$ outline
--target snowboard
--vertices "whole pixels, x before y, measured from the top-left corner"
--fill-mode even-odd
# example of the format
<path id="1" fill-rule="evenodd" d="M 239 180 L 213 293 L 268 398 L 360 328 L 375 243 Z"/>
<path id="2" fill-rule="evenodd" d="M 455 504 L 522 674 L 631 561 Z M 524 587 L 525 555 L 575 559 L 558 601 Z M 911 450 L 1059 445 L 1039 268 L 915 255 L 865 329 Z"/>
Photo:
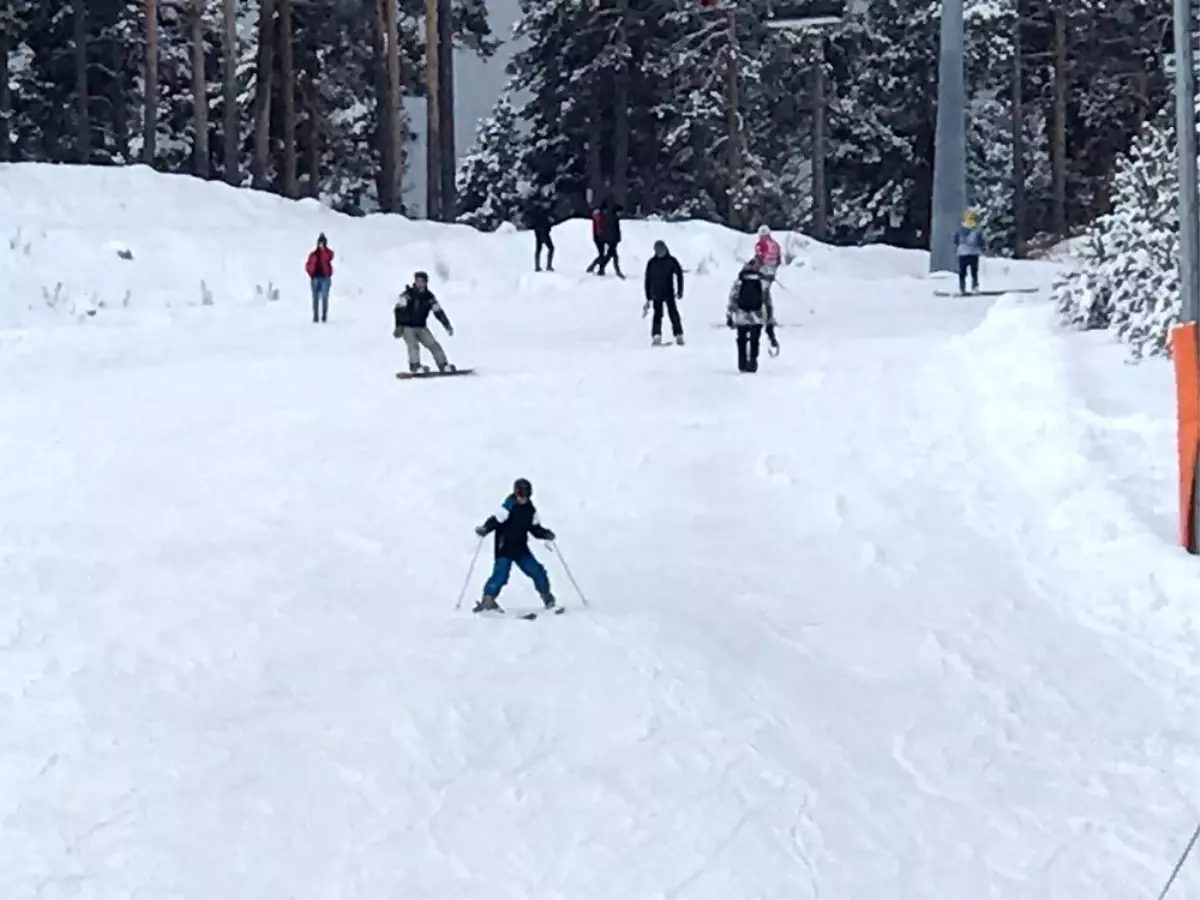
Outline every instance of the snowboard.
<path id="1" fill-rule="evenodd" d="M 997 290 L 984 290 L 976 291 L 965 294 L 961 294 L 957 292 L 941 291 L 934 291 L 934 296 L 950 297 L 991 296 L 999 296 L 1012 293 L 1036 293 L 1041 289 L 1035 288 L 1017 288 L 1019 289 Z"/>
<path id="2" fill-rule="evenodd" d="M 444 372 L 427 368 L 415 373 L 405 371 L 396 373 L 396 378 L 403 380 L 426 378 L 448 377 L 473 374 L 476 371 L 472 368 L 460 368 Z"/>

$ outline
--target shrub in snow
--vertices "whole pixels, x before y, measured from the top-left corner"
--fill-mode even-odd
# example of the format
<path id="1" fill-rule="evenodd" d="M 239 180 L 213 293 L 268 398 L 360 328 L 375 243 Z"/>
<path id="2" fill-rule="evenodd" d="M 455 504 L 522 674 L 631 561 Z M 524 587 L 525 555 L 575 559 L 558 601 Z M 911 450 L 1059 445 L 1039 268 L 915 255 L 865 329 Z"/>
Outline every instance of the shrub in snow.
<path id="1" fill-rule="evenodd" d="M 1084 329 L 1111 328 L 1130 346 L 1134 357 L 1169 353 L 1169 330 L 1179 317 L 1177 178 L 1173 108 L 1167 108 L 1144 128 L 1114 173 L 1112 211 L 1093 223 L 1080 254 L 1079 266 L 1055 283 L 1052 295 L 1065 324 Z"/>

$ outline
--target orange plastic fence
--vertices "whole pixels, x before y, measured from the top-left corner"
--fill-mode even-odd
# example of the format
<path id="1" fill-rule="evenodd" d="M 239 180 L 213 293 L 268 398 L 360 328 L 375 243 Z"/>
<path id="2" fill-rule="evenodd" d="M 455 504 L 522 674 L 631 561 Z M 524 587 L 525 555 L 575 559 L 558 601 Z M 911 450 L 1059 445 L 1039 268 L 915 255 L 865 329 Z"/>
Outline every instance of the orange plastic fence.
<path id="1" fill-rule="evenodd" d="M 1177 392 L 1179 478 L 1179 523 L 1181 545 L 1193 553 L 1200 553 L 1200 549 L 1193 541 L 1195 517 L 1200 513 L 1195 504 L 1197 460 L 1200 456 L 1200 357 L 1200 347 L 1197 323 L 1178 324 L 1172 331 L 1172 353 L 1174 361 Z"/>

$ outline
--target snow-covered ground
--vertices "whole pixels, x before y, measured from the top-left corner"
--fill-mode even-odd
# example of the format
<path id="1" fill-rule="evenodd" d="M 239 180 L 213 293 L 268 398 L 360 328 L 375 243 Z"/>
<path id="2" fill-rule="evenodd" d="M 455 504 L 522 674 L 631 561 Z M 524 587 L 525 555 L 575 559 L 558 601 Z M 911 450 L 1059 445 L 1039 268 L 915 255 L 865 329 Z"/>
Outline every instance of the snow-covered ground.
<path id="1" fill-rule="evenodd" d="M 0 790 L 0 896 L 1155 897 L 1200 812 L 1196 562 L 1175 547 L 1173 394 L 1166 364 L 1122 365 L 1121 351 L 1058 332 L 1039 297 L 935 298 L 922 255 L 876 247 L 842 251 L 798 242 L 778 294 L 783 353 L 754 377 L 736 374 L 732 336 L 720 326 L 726 287 L 753 240 L 707 225 L 627 223 L 623 282 L 582 275 L 591 245 L 583 221 L 558 229 L 558 274 L 532 274 L 530 237 L 376 218 L 348 220 L 315 206 L 139 171 L 0 165 L 6 295 L 0 306 Z M 491 560 L 487 547 L 460 612 L 453 609 L 483 521 L 518 475 L 532 479 L 539 508 L 591 604 L 583 608 L 555 556 L 538 547 L 568 614 L 534 621 L 476 619 L 469 613 Z M 415 268 L 427 268 L 457 331 L 445 345 L 476 377 L 398 383 L 403 350 L 391 337 L 391 303 Z M 690 270 L 683 307 L 688 346 L 649 349 L 639 279 L 652 239 L 662 236 Z M 322 229 L 337 254 L 330 323 L 311 324 L 303 257 Z M 1048 284 L 1050 265 L 990 263 L 984 279 L 1012 286 Z M 514 611 L 538 602 L 517 572 L 500 600 Z M 1170 896 L 1200 893 L 1200 866 L 1192 859 Z"/>

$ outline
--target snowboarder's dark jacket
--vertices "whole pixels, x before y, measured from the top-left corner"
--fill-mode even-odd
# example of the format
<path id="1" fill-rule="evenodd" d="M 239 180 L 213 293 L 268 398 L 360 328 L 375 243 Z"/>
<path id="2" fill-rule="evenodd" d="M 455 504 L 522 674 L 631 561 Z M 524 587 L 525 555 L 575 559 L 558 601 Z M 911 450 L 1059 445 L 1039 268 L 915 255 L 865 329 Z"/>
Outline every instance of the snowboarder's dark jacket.
<path id="1" fill-rule="evenodd" d="M 645 300 L 659 299 L 668 300 L 682 295 L 684 279 L 682 269 L 678 261 L 668 252 L 662 256 L 653 255 L 647 263 L 645 273 Z"/>
<path id="2" fill-rule="evenodd" d="M 404 327 L 425 328 L 431 312 L 448 331 L 451 327 L 449 319 L 438 303 L 433 293 L 427 289 L 421 290 L 415 286 L 409 286 L 404 290 L 394 308 L 395 325 L 397 329 Z"/>
<path id="3" fill-rule="evenodd" d="M 621 208 L 613 206 L 607 206 L 602 209 L 602 218 L 599 228 L 599 238 L 608 243 L 619 244 L 621 240 L 621 234 L 619 212 Z"/>
<path id="4" fill-rule="evenodd" d="M 515 560 L 519 560 L 530 553 L 528 544 L 529 536 L 543 540 L 553 540 L 553 532 L 540 524 L 536 508 L 531 500 L 522 504 L 517 502 L 515 496 L 510 494 L 505 500 L 497 514 L 489 517 L 483 525 L 484 533 L 495 532 L 495 556 Z"/>

